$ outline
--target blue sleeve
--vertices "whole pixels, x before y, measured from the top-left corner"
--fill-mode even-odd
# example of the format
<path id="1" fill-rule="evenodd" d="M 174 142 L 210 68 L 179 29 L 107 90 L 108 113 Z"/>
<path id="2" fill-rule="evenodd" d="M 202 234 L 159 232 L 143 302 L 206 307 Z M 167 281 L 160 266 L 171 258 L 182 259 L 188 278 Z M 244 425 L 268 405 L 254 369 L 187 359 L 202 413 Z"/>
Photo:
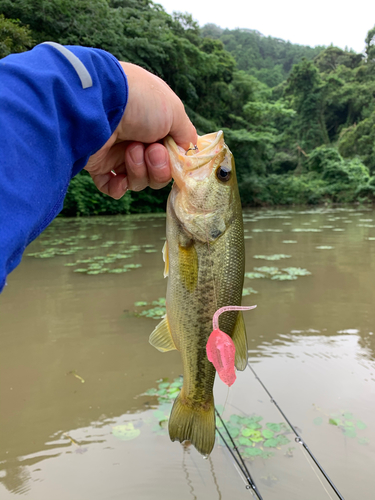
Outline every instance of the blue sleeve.
<path id="1" fill-rule="evenodd" d="M 84 168 L 90 156 L 96 152 L 105 144 L 120 121 L 127 103 L 128 91 L 126 77 L 119 63 L 110 53 L 97 49 L 70 46 L 65 47 L 82 62 L 92 80 L 92 85 L 85 88 L 75 67 L 58 49 L 42 43 L 29 52 L 9 56 L 0 60 L 0 293 L 4 287 L 7 275 L 20 263 L 25 247 L 43 231 L 62 209 L 65 195 L 71 178 Z"/>

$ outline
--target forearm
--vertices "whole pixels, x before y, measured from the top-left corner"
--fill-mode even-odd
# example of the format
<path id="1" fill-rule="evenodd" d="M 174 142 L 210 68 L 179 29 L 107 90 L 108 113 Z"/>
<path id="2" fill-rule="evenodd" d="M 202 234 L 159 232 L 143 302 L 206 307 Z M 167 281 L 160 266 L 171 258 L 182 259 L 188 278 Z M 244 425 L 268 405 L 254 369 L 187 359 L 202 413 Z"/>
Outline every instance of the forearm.
<path id="1" fill-rule="evenodd" d="M 99 150 L 108 140 L 123 116 L 128 94 L 125 74 L 113 56 L 100 50 L 77 47 L 66 47 L 82 61 L 92 80 L 92 86 L 84 88 L 75 68 L 59 51 L 49 45 L 39 45 L 30 52 L 9 56 L 0 61 L 0 292 L 4 286 L 6 277 L 19 263 L 25 248 L 54 218 L 61 210 L 70 179 L 86 165 L 88 158 Z"/>

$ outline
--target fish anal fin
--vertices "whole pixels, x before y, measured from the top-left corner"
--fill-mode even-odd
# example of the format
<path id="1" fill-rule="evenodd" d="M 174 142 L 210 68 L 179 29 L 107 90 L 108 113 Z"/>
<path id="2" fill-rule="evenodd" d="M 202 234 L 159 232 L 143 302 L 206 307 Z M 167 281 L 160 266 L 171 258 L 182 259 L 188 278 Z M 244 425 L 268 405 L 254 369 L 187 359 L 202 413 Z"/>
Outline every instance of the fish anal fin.
<path id="1" fill-rule="evenodd" d="M 181 281 L 187 291 L 188 289 L 189 293 L 194 291 L 197 285 L 198 279 L 198 258 L 196 250 L 193 244 L 189 244 L 191 245 L 185 246 L 179 245 L 179 274 Z"/>
<path id="2" fill-rule="evenodd" d="M 211 401 L 206 401 L 199 405 L 195 404 L 190 400 L 184 396 L 183 388 L 181 392 L 177 397 L 174 403 L 169 420 L 169 434 L 171 440 L 180 442 L 189 441 L 194 445 L 198 452 L 205 456 L 209 455 L 214 447 L 215 439 L 215 413 L 213 396 Z"/>
<path id="3" fill-rule="evenodd" d="M 169 272 L 169 256 L 168 241 L 165 241 L 162 251 L 163 256 L 163 260 L 165 264 L 164 271 L 164 278 L 168 276 Z"/>
<path id="4" fill-rule="evenodd" d="M 243 371 L 247 366 L 248 356 L 248 352 L 246 330 L 242 312 L 240 311 L 237 316 L 236 322 L 233 330 L 232 339 L 234 343 L 236 348 L 235 357 L 235 365 L 238 370 Z"/>
<path id="5" fill-rule="evenodd" d="M 156 327 L 151 334 L 149 338 L 150 344 L 160 351 L 163 352 L 171 351 L 176 349 L 176 347 L 171 334 L 170 330 L 167 315 Z"/>

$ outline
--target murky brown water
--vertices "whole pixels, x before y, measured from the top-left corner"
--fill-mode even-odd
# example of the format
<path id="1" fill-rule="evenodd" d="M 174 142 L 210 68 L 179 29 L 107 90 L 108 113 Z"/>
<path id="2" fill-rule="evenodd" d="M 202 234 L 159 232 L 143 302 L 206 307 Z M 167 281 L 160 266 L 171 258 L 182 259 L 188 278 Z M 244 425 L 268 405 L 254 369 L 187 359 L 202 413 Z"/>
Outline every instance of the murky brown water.
<path id="1" fill-rule="evenodd" d="M 163 216 L 98 218 L 86 220 L 56 220 L 48 231 L 28 248 L 27 253 L 43 252 L 41 256 L 25 256 L 20 267 L 9 277 L 8 284 L 0 299 L 0 500 L 24 497 L 34 500 L 191 499 L 252 499 L 225 448 L 218 443 L 208 461 L 195 451 L 170 442 L 163 422 L 168 406 L 158 409 L 156 396 L 139 396 L 163 378 L 175 379 L 182 372 L 178 353 L 160 354 L 148 344 L 148 337 L 157 322 L 153 319 L 133 314 L 155 306 L 134 306 L 139 300 L 149 303 L 165 296 L 161 250 L 165 233 Z M 346 499 L 372 499 L 374 495 L 375 433 L 375 211 L 343 209 L 307 211 L 254 211 L 245 213 L 247 272 L 261 266 L 302 267 L 313 273 L 295 280 L 245 279 L 245 285 L 259 292 L 244 297 L 244 304 L 258 304 L 258 309 L 245 314 L 252 366 L 314 453 Z M 252 442 L 263 454 L 246 461 L 264 500 L 317 500 L 336 497 L 288 431 L 278 447 L 270 439 L 266 447 L 266 433 L 260 442 Z M 229 391 L 220 383 L 215 384 L 216 401 L 225 407 L 224 415 L 259 416 L 262 433 L 273 428 L 276 436 L 282 418 L 252 373 L 246 369 Z M 291 254 L 283 260 L 254 259 L 253 255 Z M 92 269 L 90 275 L 75 269 Z M 52 258 L 52 247 L 60 254 Z"/>

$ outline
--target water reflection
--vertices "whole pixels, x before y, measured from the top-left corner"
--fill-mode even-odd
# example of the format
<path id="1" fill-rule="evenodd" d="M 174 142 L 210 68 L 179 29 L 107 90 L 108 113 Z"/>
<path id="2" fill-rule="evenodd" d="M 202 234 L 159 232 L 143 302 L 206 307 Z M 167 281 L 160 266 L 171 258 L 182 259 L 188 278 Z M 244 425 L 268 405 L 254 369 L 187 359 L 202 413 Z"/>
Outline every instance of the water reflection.
<path id="1" fill-rule="evenodd" d="M 34 499 L 129 498 L 146 499 L 156 495 L 162 498 L 249 498 L 244 486 L 224 448 L 217 446 L 210 460 L 204 462 L 195 451 L 170 442 L 162 422 L 168 415 L 167 406 L 157 408 L 154 395 L 139 397 L 164 376 L 174 381 L 182 371 L 178 353 L 159 354 L 147 342 L 156 321 L 145 316 L 137 317 L 135 302 L 151 303 L 166 295 L 161 250 L 164 243 L 164 216 L 73 219 L 59 219 L 27 251 L 38 256 L 26 256 L 21 266 L 9 278 L 9 285 L 0 298 L 0 499 L 11 500 L 21 494 Z M 313 274 L 290 281 L 279 281 L 268 278 L 246 280 L 245 287 L 259 293 L 244 297 L 244 305 L 258 304 L 255 314 L 245 316 L 252 359 L 258 373 L 348 498 L 370 498 L 371 458 L 375 450 L 375 432 L 373 424 L 375 385 L 375 323 L 373 273 L 375 269 L 375 211 L 348 209 L 320 209 L 316 210 L 250 211 L 245 213 L 246 245 L 247 272 L 266 264 L 253 256 L 288 254 L 287 264 L 276 260 L 271 266 L 305 268 Z M 293 443 L 280 447 L 270 459 L 249 458 L 254 476 L 265 498 L 272 500 L 322 498 L 321 486 Z M 217 403 L 224 406 L 224 415 L 262 415 L 264 424 L 281 422 L 269 400 L 250 372 L 243 372 L 229 392 L 219 384 L 215 388 Z M 353 423 L 357 435 L 350 436 L 347 421 Z M 329 419 L 343 419 L 340 425 L 329 424 Z M 301 476 L 309 491 L 299 488 Z M 142 267 L 125 267 L 131 263 Z"/>

